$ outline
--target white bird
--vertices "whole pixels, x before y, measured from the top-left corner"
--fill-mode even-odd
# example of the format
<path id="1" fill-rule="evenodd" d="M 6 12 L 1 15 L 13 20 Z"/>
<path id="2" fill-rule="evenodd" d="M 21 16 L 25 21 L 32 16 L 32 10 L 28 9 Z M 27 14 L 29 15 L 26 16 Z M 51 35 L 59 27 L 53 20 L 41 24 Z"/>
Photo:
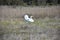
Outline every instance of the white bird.
<path id="1" fill-rule="evenodd" d="M 32 17 L 34 16 L 30 16 L 30 19 L 28 15 L 24 15 L 24 19 L 27 21 L 31 22 L 35 22 L 34 21 Z"/>

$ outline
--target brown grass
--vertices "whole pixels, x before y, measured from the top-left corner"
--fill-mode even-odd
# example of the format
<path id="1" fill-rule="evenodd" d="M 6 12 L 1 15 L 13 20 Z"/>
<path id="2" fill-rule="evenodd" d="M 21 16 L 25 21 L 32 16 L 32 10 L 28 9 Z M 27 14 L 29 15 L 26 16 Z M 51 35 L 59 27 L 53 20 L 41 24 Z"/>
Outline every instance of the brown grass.
<path id="1" fill-rule="evenodd" d="M 32 14 L 35 18 L 46 17 L 46 16 L 51 17 L 56 17 L 54 16 L 60 17 L 60 7 L 59 9 L 60 6 L 51 6 L 47 7 L 49 6 L 43 7 L 24 7 L 18 6 L 14 8 L 11 6 L 0 6 L 0 17 L 6 17 L 4 18 L 8 17 L 9 19 L 9 17 L 14 18 L 18 18 L 23 17 L 24 14 L 29 13 L 27 14 Z"/>

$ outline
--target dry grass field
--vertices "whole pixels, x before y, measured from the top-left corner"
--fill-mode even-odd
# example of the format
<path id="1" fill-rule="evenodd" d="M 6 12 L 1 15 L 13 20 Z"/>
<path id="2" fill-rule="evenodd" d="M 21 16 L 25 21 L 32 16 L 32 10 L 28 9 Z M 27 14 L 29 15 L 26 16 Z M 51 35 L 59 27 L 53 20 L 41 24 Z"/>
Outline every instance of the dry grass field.
<path id="1" fill-rule="evenodd" d="M 60 38 L 60 7 L 59 9 L 60 6 L 44 6 L 46 7 L 41 6 L 39 7 L 40 6 L 36 7 L 38 6 L 30 7 L 31 6 L 27 7 L 17 6 L 12 7 L 14 6 L 0 6 L 0 40 L 60 40 L 59 36 Z M 24 14 L 26 14 L 27 13 L 34 16 L 35 23 L 34 21 L 34 23 L 26 22 L 23 18 Z"/>
<path id="2" fill-rule="evenodd" d="M 14 17 L 21 18 L 24 14 L 29 13 L 27 14 L 32 14 L 35 18 L 39 18 L 48 16 L 49 17 L 60 17 L 60 6 L 48 6 L 42 7 L 44 6 L 37 7 L 33 6 L 35 7 L 28 7 L 16 6 L 18 7 L 14 6 L 15 7 L 11 6 L 0 6 L 0 16 L 3 17 L 1 16 L 8 17 Z"/>

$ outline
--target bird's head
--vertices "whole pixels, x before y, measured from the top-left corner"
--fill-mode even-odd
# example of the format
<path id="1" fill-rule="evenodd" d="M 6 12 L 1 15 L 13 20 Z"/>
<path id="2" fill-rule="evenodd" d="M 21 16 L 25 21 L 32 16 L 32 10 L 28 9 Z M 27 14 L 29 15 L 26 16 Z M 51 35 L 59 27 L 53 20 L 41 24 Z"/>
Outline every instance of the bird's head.
<path id="1" fill-rule="evenodd" d="M 30 18 L 33 18 L 33 16 L 30 16 Z"/>

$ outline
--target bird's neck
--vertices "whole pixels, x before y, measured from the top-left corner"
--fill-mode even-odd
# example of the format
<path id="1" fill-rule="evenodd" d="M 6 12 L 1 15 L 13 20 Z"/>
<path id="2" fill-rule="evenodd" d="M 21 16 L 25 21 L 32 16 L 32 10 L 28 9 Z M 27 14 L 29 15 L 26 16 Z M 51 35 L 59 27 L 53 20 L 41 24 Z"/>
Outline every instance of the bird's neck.
<path id="1" fill-rule="evenodd" d="M 31 17 L 30 17 L 31 19 L 33 18 Z"/>

